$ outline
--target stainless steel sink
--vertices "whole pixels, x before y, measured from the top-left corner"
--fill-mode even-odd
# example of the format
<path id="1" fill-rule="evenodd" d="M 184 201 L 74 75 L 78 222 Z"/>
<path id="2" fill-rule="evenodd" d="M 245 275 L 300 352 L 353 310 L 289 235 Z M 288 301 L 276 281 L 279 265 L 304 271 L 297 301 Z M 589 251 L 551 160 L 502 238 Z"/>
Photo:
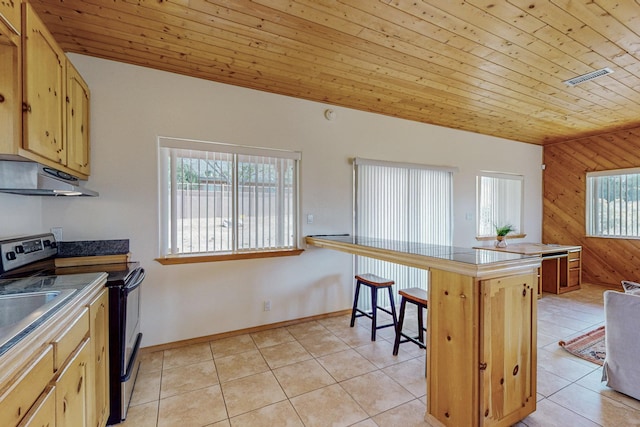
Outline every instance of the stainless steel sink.
<path id="1" fill-rule="evenodd" d="M 46 318 L 75 292 L 75 289 L 64 289 L 60 290 L 40 291 L 4 295 L 0 295 L 0 347 L 2 346 L 40 320 Z"/>

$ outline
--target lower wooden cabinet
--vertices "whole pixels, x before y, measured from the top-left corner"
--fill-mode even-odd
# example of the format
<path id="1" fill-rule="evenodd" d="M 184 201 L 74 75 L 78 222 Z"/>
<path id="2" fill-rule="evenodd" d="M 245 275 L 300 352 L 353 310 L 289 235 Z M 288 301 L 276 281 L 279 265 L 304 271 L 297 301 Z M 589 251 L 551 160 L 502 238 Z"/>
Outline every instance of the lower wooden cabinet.
<path id="1" fill-rule="evenodd" d="M 90 363 L 90 339 L 86 338 L 80 345 L 69 362 L 63 369 L 55 383 L 56 389 L 56 427 L 87 427 L 89 422 L 88 417 L 89 398 L 88 389 L 88 381 L 87 377 Z"/>
<path id="2" fill-rule="evenodd" d="M 465 426 L 505 427 L 513 425 L 536 409 L 536 331 L 537 275 L 533 270 L 531 273 L 483 280 L 455 273 L 432 269 L 430 278 L 428 329 L 430 336 L 427 352 L 427 368 L 428 386 L 438 387 L 433 390 L 427 390 L 427 420 L 434 425 L 454 427 Z"/>
<path id="3" fill-rule="evenodd" d="M 38 355 L 21 370 L 12 380 L 12 384 L 7 391 L 0 396 L 0 425 L 4 427 L 14 427 L 18 425 L 46 387 L 51 380 L 53 369 L 53 353 L 52 346 L 48 345 L 45 350 Z"/>
<path id="4" fill-rule="evenodd" d="M 47 338 L 44 347 L 31 354 L 23 353 L 25 361 L 16 365 L 16 370 L 0 382 L 0 427 L 105 427 L 109 416 L 108 305 L 108 290 L 102 281 L 99 290 L 88 295 L 65 315 L 63 320 L 48 326 Z"/>
<path id="5" fill-rule="evenodd" d="M 56 427 L 55 387 L 49 386 L 42 394 L 25 417 L 18 427 Z"/>
<path id="6" fill-rule="evenodd" d="M 91 386 L 94 391 L 91 395 L 90 409 L 89 416 L 91 426 L 96 427 L 105 427 L 109 416 L 110 407 L 109 380 L 109 350 L 108 345 L 109 341 L 108 336 L 109 315 L 108 308 L 108 292 L 106 288 L 89 306 L 90 322 L 90 330 L 92 343 L 91 348 L 91 362 L 92 362 L 90 375 Z"/>

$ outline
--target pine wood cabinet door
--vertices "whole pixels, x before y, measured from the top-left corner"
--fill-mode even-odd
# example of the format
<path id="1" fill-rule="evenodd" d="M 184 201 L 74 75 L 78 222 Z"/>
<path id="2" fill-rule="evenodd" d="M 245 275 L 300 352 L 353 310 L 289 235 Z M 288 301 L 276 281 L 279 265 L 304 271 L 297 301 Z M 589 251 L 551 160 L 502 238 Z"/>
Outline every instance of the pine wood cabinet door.
<path id="1" fill-rule="evenodd" d="M 12 30 L 18 34 L 20 34 L 21 28 L 21 0 L 0 0 L 0 19 L 6 22 L 12 29 Z"/>
<path id="2" fill-rule="evenodd" d="M 18 427 L 56 427 L 55 398 L 55 387 L 48 387 L 25 417 Z"/>
<path id="3" fill-rule="evenodd" d="M 0 18 L 0 130 L 0 152 L 10 154 L 16 154 L 22 138 L 22 91 L 21 40 L 19 34 L 10 29 Z M 4 3 L 0 0 L 0 4 Z"/>
<path id="4" fill-rule="evenodd" d="M 536 409 L 536 327 L 537 275 L 529 274 L 488 280 L 481 282 L 482 296 L 480 342 L 480 416 L 481 424 L 485 426 L 511 426 Z"/>
<path id="5" fill-rule="evenodd" d="M 67 167 L 84 175 L 89 175 L 89 100 L 90 96 L 89 89 L 87 85 L 78 72 L 69 61 L 67 61 L 66 112 L 67 157 Z"/>
<path id="6" fill-rule="evenodd" d="M 90 339 L 86 338 L 81 344 L 68 364 L 63 369 L 55 384 L 56 388 L 56 427 L 88 427 L 88 408 L 89 402 L 88 387 L 88 371 L 90 364 L 91 353 L 90 350 Z"/>
<path id="7" fill-rule="evenodd" d="M 28 150 L 54 162 L 65 165 L 67 160 L 64 139 L 65 85 L 66 57 L 33 9 L 31 5 L 27 3 L 24 8 L 25 28 L 23 35 L 24 98 L 23 131 L 23 147 Z"/>
<path id="8" fill-rule="evenodd" d="M 96 427 L 105 427 L 108 418 L 110 405 L 109 398 L 109 364 L 108 357 L 109 353 L 108 344 L 108 293 L 106 288 L 90 305 L 90 331 L 92 344 L 91 347 L 91 386 L 94 391 L 90 393 L 92 398 L 92 402 L 90 402 L 90 425 Z"/>

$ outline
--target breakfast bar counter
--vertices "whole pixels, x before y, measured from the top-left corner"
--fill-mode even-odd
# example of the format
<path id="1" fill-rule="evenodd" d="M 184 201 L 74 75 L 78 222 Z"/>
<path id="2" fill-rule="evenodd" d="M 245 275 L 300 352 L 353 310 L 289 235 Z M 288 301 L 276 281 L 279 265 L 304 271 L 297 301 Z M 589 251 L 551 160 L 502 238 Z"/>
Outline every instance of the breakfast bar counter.
<path id="1" fill-rule="evenodd" d="M 434 426 L 511 426 L 536 410 L 536 332 L 537 272 L 541 261 L 541 257 L 520 254 L 351 236 L 339 235 L 335 236 L 307 236 L 306 244 L 429 270 L 427 332 L 427 410 L 425 421 Z"/>

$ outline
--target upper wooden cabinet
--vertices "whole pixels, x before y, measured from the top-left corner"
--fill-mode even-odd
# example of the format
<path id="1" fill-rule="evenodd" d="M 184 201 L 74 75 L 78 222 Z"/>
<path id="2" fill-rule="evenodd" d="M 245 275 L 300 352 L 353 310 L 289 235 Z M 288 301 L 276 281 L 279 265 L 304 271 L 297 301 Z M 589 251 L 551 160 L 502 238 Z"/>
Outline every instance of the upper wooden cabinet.
<path id="1" fill-rule="evenodd" d="M 23 38 L 24 42 L 23 62 L 24 82 L 23 91 L 24 95 L 23 136 L 23 147 L 27 150 L 44 157 L 56 163 L 66 165 L 67 155 L 64 138 L 65 110 L 65 95 L 66 57 L 31 6 L 26 3 Z"/>
<path id="2" fill-rule="evenodd" d="M 19 34 L 21 30 L 21 0 L 0 0 L 0 20 L 4 20 L 11 28 L 12 26 L 13 31 Z"/>
<path id="3" fill-rule="evenodd" d="M 87 85 L 73 65 L 68 60 L 66 71 L 67 76 L 66 83 L 66 122 L 67 148 L 67 166 L 72 169 L 87 175 L 90 173 L 89 166 L 89 140 L 88 136 L 89 128 L 89 103 L 90 93 Z"/>
<path id="4" fill-rule="evenodd" d="M 3 131 L 0 135 L 0 159 L 25 159 L 32 160 L 63 171 L 82 179 L 89 178 L 89 105 L 90 93 L 87 85 L 56 42 L 30 4 L 22 3 L 22 14 L 17 17 L 17 28 L 21 28 L 21 34 L 13 29 L 4 15 L 0 15 L 0 125 Z M 0 0 L 0 14 L 7 6 L 7 0 Z"/>

